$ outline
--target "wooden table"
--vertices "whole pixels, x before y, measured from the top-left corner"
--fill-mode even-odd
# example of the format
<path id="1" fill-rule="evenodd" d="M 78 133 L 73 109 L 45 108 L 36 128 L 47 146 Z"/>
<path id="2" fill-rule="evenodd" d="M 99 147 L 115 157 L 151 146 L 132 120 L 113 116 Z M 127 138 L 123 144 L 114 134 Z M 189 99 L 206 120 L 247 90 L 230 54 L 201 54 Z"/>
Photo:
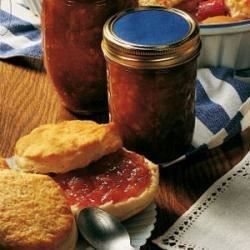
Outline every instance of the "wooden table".
<path id="1" fill-rule="evenodd" d="M 7 62 L 0 62 L 0 155 L 7 157 L 13 155 L 13 148 L 17 139 L 21 136 L 27 134 L 34 128 L 41 124 L 58 122 L 62 120 L 77 119 L 62 107 L 54 89 L 49 82 L 46 74 L 40 61 L 15 59 Z M 225 145 L 205 154 L 197 156 L 195 160 L 181 163 L 170 168 L 161 170 L 161 175 L 160 188 L 156 198 L 156 202 L 158 206 L 158 218 L 155 229 L 152 236 L 154 238 L 162 234 L 174 223 L 176 219 L 188 209 L 200 196 L 208 187 L 229 170 L 244 157 L 249 150 L 250 146 L 250 130 L 246 130 L 243 134 L 236 137 L 231 140 Z M 150 240 L 142 249 L 158 249 Z"/>

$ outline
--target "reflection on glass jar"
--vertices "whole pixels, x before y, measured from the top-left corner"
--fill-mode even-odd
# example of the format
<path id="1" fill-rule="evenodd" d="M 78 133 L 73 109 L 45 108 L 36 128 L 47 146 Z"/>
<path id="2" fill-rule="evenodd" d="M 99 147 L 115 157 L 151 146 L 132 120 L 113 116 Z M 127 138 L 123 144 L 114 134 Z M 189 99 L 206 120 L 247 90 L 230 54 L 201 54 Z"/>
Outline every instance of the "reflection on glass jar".
<path id="1" fill-rule="evenodd" d="M 106 20 L 115 13 L 126 8 L 136 6 L 136 0 L 101 0 L 97 1 L 83 0 L 63 0 L 57 1 L 43 0 L 42 22 L 43 40 L 43 44 L 45 55 L 45 63 L 49 76 L 60 96 L 64 106 L 73 112 L 83 114 L 92 114 L 107 111 L 106 74 L 105 63 L 101 49 L 102 29 Z"/>
<path id="2" fill-rule="evenodd" d="M 108 21 L 104 28 L 103 50 L 107 60 L 108 74 L 109 100 L 111 120 L 118 124 L 125 146 L 129 149 L 134 150 L 146 156 L 157 163 L 161 163 L 169 161 L 184 153 L 190 145 L 194 129 L 195 113 L 195 84 L 197 64 L 197 59 L 200 49 L 200 40 L 198 27 L 191 17 L 179 11 L 169 11 L 159 8 L 143 8 L 119 14 Z M 133 28 L 136 34 L 130 29 L 129 23 L 140 23 L 142 19 L 157 20 L 167 26 L 170 22 L 187 27 L 179 28 L 177 33 L 166 34 L 166 30 L 160 30 L 159 33 L 154 33 L 154 39 L 140 36 L 140 31 L 143 27 L 138 26 Z M 145 35 L 152 32 L 144 32 L 150 25 L 141 31 Z M 184 24 L 180 23 L 184 20 Z"/>

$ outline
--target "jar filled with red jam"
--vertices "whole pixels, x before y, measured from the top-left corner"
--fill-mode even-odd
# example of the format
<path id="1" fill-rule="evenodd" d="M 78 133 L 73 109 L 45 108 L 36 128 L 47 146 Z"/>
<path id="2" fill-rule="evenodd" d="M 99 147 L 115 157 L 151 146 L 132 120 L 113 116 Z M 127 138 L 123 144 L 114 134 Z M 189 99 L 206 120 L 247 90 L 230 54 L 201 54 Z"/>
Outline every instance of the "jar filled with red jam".
<path id="1" fill-rule="evenodd" d="M 137 0 L 65 0 L 43 0 L 42 5 L 43 9 L 42 14 L 42 19 L 43 41 L 45 56 L 45 65 L 50 78 L 60 96 L 64 106 L 73 112 L 85 115 L 98 113 L 107 111 L 107 90 L 105 61 L 101 50 L 102 30 L 104 24 L 106 20 L 118 11 L 137 6 Z"/>
<path id="2" fill-rule="evenodd" d="M 125 145 L 128 149 L 136 151 L 158 163 L 164 163 L 172 160 L 186 152 L 192 140 L 195 118 L 195 85 L 197 65 L 197 58 L 200 52 L 201 44 L 198 25 L 191 16 L 177 9 L 169 9 L 148 7 L 135 9 L 119 13 L 108 20 L 105 25 L 102 46 L 107 62 L 110 118 L 118 126 Z"/>

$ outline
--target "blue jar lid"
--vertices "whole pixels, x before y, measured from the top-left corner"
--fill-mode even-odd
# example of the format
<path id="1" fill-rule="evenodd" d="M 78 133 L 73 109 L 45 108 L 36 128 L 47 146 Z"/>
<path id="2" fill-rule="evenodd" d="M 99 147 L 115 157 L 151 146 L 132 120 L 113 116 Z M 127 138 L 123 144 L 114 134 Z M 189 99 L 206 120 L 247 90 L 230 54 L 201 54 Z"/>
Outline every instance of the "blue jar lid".
<path id="1" fill-rule="evenodd" d="M 113 32 L 118 38 L 123 40 L 129 43 L 146 46 L 151 45 L 157 46 L 168 45 L 182 41 L 189 33 L 191 28 L 191 24 L 182 16 L 174 12 L 161 9 L 143 9 L 145 10 L 131 12 L 116 19 L 113 25 Z"/>
<path id="2" fill-rule="evenodd" d="M 105 57 L 119 63 L 130 67 L 143 68 L 164 68 L 182 64 L 186 61 L 189 60 L 198 55 L 201 47 L 201 42 L 199 32 L 199 27 L 195 20 L 188 14 L 180 10 L 174 9 L 167 9 L 159 7 L 140 7 L 142 8 L 131 9 L 117 14 L 109 19 L 104 25 L 102 47 Z"/>

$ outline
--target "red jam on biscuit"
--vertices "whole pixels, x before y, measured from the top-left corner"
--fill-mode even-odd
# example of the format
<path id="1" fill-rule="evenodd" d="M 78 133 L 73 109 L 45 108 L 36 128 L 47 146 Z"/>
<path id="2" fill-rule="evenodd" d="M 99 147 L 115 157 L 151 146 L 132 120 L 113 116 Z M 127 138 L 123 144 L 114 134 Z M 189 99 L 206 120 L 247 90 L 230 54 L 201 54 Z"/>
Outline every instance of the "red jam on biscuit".
<path id="1" fill-rule="evenodd" d="M 145 165 L 144 161 L 145 161 L 144 157 L 133 153 L 120 150 L 121 151 L 109 155 L 94 163 L 85 168 L 69 172 L 70 173 L 54 175 L 53 179 L 61 186 L 65 193 L 71 206 L 76 205 L 81 208 L 89 206 L 96 206 L 104 204 L 110 201 L 115 203 L 123 201 L 133 197 L 137 197 L 150 185 L 151 175 L 150 170 Z"/>

